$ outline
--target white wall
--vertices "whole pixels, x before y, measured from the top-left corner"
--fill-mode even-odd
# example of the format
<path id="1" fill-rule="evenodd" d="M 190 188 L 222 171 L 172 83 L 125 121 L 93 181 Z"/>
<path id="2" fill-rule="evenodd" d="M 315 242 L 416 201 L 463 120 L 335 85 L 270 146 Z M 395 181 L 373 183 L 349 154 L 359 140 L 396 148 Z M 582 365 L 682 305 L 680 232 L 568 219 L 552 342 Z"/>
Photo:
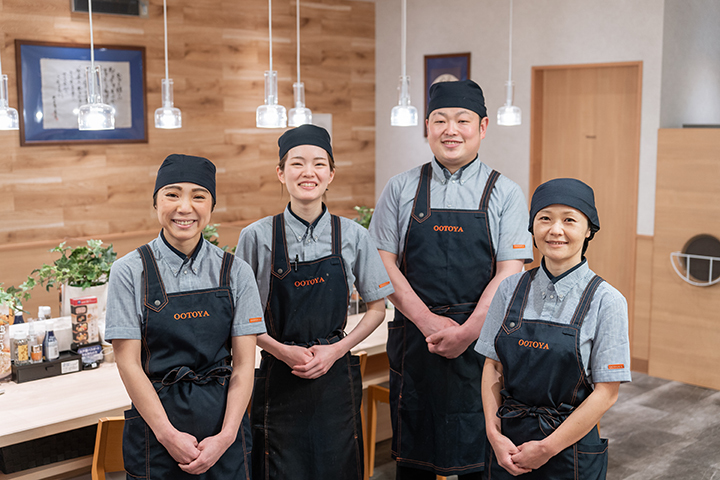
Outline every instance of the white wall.
<path id="1" fill-rule="evenodd" d="M 664 25 L 661 122 L 661 128 L 680 128 L 684 124 L 720 124 L 720 27 L 720 3 L 716 0 L 666 0 Z"/>
<path id="2" fill-rule="evenodd" d="M 411 77 L 411 102 L 424 114 L 423 55 L 471 51 L 471 77 L 483 87 L 491 123 L 488 133 L 480 148 L 481 160 L 517 182 L 528 197 L 530 136 L 529 120 L 532 66 L 643 61 L 643 88 L 637 233 L 652 235 L 654 218 L 657 130 L 659 126 L 664 0 L 514 0 L 513 77 L 515 84 L 515 104 L 523 110 L 524 122 L 520 127 L 501 127 L 496 125 L 495 114 L 504 101 L 504 86 L 508 73 L 508 34 L 509 0 L 408 0 L 408 73 Z M 400 72 L 400 0 L 377 0 L 376 9 L 376 197 L 391 176 L 432 159 L 421 127 L 389 127 L 390 111 L 397 102 L 397 85 Z"/>

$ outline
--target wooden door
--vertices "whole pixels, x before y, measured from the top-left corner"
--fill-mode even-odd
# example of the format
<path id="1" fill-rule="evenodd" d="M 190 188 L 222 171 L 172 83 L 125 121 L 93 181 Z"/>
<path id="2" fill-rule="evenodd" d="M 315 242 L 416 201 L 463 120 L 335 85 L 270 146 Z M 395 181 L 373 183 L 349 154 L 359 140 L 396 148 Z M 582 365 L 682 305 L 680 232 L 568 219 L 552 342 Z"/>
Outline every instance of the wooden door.
<path id="1" fill-rule="evenodd" d="M 531 194 L 541 182 L 560 177 L 575 177 L 585 182 L 594 188 L 601 229 L 590 243 L 587 256 L 591 268 L 626 296 L 632 314 L 635 259 L 642 65 L 638 62 L 614 64 L 533 67 L 530 188 Z"/>

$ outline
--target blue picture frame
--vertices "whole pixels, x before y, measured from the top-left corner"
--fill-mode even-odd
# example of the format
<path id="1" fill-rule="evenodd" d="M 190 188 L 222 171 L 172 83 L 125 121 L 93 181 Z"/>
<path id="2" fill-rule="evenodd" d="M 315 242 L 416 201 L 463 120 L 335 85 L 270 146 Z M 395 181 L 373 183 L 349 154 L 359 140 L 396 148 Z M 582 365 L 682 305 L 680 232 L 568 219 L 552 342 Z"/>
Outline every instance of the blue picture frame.
<path id="1" fill-rule="evenodd" d="M 146 88 L 145 47 L 95 45 L 94 54 L 96 64 L 104 62 L 116 62 L 123 67 L 123 72 L 129 70 L 129 80 L 124 80 L 123 84 L 129 85 L 129 99 L 123 89 L 124 101 L 126 105 L 126 124 L 113 130 L 95 131 L 80 131 L 77 127 L 57 128 L 45 128 L 43 118 L 51 112 L 45 112 L 43 101 L 43 81 L 40 61 L 66 60 L 90 62 L 90 45 L 54 43 L 20 40 L 15 40 L 16 56 L 18 99 L 20 118 L 20 146 L 63 144 L 112 143 L 147 143 Z M 78 73 L 72 80 L 78 85 L 73 85 L 77 97 L 80 88 L 86 88 Z"/>

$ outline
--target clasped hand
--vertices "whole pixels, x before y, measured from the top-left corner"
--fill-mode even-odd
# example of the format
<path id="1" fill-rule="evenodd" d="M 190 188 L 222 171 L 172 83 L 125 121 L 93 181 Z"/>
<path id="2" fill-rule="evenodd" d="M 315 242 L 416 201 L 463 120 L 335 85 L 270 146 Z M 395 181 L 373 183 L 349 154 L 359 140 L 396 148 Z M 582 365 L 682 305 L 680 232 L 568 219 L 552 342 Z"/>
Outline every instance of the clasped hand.
<path id="1" fill-rule="evenodd" d="M 459 357 L 475 339 L 466 333 L 466 329 L 450 318 L 438 316 L 437 319 L 443 319 L 443 322 L 432 322 L 432 328 L 427 332 L 422 332 L 426 337 L 429 352 L 451 359 Z"/>
<path id="2" fill-rule="evenodd" d="M 189 474 L 198 475 L 204 473 L 214 465 L 224 453 L 232 442 L 225 438 L 222 433 L 206 438 L 199 443 L 195 437 L 188 433 L 176 430 L 174 435 L 169 439 L 166 440 L 163 444 L 170 454 L 178 463 L 179 468 Z"/>
<path id="3" fill-rule="evenodd" d="M 315 379 L 327 373 L 334 363 L 342 356 L 338 350 L 334 345 L 315 345 L 309 348 L 297 346 L 288 346 L 285 357 L 282 359 L 286 364 L 292 368 L 292 373 L 300 378 L 309 379 Z"/>

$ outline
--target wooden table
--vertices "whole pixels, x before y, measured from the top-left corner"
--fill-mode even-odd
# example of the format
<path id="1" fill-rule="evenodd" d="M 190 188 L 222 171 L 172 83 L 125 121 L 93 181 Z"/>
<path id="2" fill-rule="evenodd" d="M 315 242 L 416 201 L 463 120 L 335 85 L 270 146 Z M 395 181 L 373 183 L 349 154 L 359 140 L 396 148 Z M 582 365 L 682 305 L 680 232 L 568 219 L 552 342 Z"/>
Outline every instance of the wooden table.
<path id="1" fill-rule="evenodd" d="M 7 446 L 96 424 L 101 417 L 120 416 L 130 407 L 130 401 L 120 377 L 115 363 L 103 363 L 98 369 L 69 374 L 20 384 L 12 383 L 4 384 L 5 393 L 0 396 L 0 447 Z M 387 338 L 387 326 L 383 324 L 366 339 L 354 348 L 353 352 L 364 351 L 369 354 L 363 386 L 387 381 L 388 375 L 388 364 L 385 349 Z M 61 478 L 89 472 L 93 456 L 85 456 L 11 474 L 0 473 L 0 480 L 19 479 L 27 480 Z M 353 315 L 348 318 L 347 331 L 352 331 L 363 315 Z M 385 322 L 392 318 L 393 310 L 387 310 Z"/>

